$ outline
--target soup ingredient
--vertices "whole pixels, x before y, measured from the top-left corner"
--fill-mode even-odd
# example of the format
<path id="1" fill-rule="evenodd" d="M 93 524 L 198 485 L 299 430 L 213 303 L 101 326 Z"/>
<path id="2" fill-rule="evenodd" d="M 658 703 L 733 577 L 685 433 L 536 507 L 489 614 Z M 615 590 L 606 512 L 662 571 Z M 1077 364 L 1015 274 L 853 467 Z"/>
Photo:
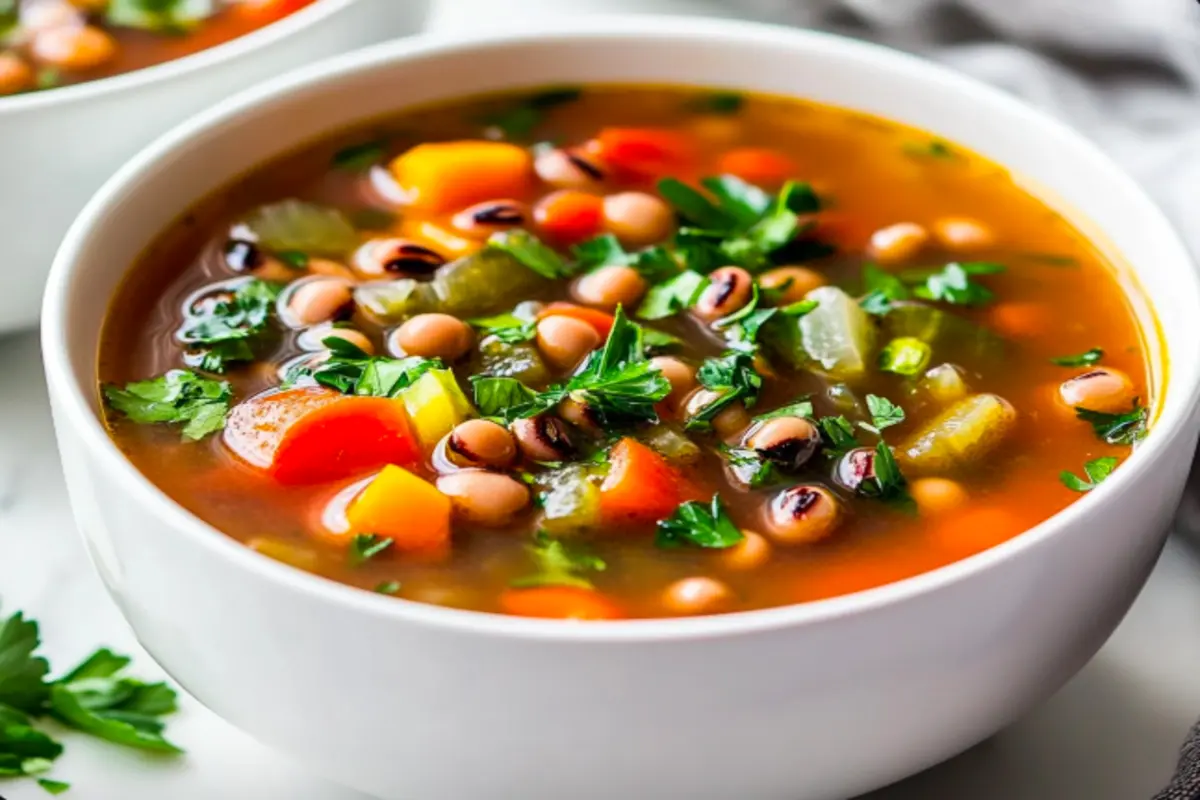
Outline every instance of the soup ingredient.
<path id="1" fill-rule="evenodd" d="M 15 53 L 0 52 L 0 96 L 22 92 L 34 87 L 36 80 L 34 69 L 23 59 Z"/>
<path id="2" fill-rule="evenodd" d="M 600 512 L 604 523 L 613 525 L 657 522 L 672 515 L 685 500 L 696 499 L 696 490 L 656 452 L 634 439 L 627 437 L 620 440 L 609 453 L 610 469 L 600 488 Z"/>
<path id="3" fill-rule="evenodd" d="M 187 370 L 172 370 L 159 377 L 127 384 L 123 389 L 110 385 L 103 387 L 103 393 L 109 407 L 138 424 L 163 424 L 182 425 L 182 435 L 185 440 L 198 440 L 223 428 L 232 398 L 232 390 L 227 382 L 207 379 Z"/>
<path id="4" fill-rule="evenodd" d="M 567 87 L 554 87 L 541 91 L 521 100 L 505 111 L 488 116 L 483 120 L 484 124 L 499 131 L 504 137 L 513 140 L 525 140 L 542 121 L 545 114 L 555 108 L 573 102 L 582 96 L 582 88 L 565 86 Z"/>
<path id="5" fill-rule="evenodd" d="M 472 412 L 471 404 L 463 394 L 453 373 L 445 369 L 433 369 L 427 371 L 408 387 L 400 391 L 396 396 L 408 413 L 408 418 L 419 442 L 427 450 L 431 448 L 460 423 Z"/>
<path id="6" fill-rule="evenodd" d="M 841 522 L 842 514 L 841 505 L 829 490 L 822 486 L 801 484 L 781 491 L 766 505 L 764 516 L 765 532 L 779 544 L 790 545 L 807 544 L 825 539 L 833 533 Z"/>
<path id="7" fill-rule="evenodd" d="M 992 230 L 986 225 L 978 220 L 964 217 L 943 217 L 934 222 L 933 235 L 940 245 L 949 250 L 965 253 L 970 253 L 986 249 L 995 245 L 996 238 Z"/>
<path id="8" fill-rule="evenodd" d="M 534 162 L 534 168 L 537 175 L 543 182 L 559 188 L 568 189 L 586 189 L 593 188 L 605 180 L 605 170 L 596 158 L 577 150 L 557 148 L 546 150 L 538 154 Z"/>
<path id="9" fill-rule="evenodd" d="M 786 305 L 804 300 L 809 292 L 826 284 L 826 279 L 821 273 L 808 268 L 797 266 L 783 266 L 765 272 L 759 276 L 757 283 L 765 295 L 773 299 L 777 304 Z"/>
<path id="10" fill-rule="evenodd" d="M 732 314 L 742 308 L 750 301 L 754 285 L 754 280 L 747 271 L 739 267 L 730 266 L 720 268 L 710 274 L 708 285 L 698 294 L 693 306 L 693 313 L 704 321 L 713 322 Z"/>
<path id="11" fill-rule="evenodd" d="M 1059 394 L 1063 402 L 1068 406 L 1076 408 L 1080 407 L 1105 413 L 1117 413 L 1131 406 L 1136 398 L 1136 390 L 1128 376 L 1119 370 L 1107 367 L 1097 367 L 1082 373 L 1062 383 L 1059 389 Z"/>
<path id="12" fill-rule="evenodd" d="M 356 251 L 353 261 L 358 272 L 367 277 L 380 277 L 390 275 L 427 275 L 446 263 L 446 259 L 435 251 L 418 242 L 401 238 L 386 238 L 369 241 Z"/>
<path id="13" fill-rule="evenodd" d="M 890 341 L 882 350 L 879 357 L 879 368 L 884 371 L 908 377 L 914 377 L 921 374 L 931 359 L 932 351 L 929 345 L 921 340 L 911 337 L 900 337 Z"/>
<path id="14" fill-rule="evenodd" d="M 956 481 L 944 478 L 926 477 L 913 481 L 909 486 L 909 491 L 921 514 L 942 514 L 962 507 L 968 502 L 969 496 L 965 488 Z"/>
<path id="15" fill-rule="evenodd" d="M 112 60 L 117 53 L 117 44 L 110 34 L 94 25 L 77 26 L 59 26 L 40 31 L 35 34 L 29 47 L 31 55 L 39 62 L 47 66 L 72 71 L 84 71 L 96 68 Z"/>
<path id="16" fill-rule="evenodd" d="M 608 620 L 619 619 L 624 616 L 619 607 L 603 595 L 594 590 L 570 586 L 546 586 L 533 588 L 507 590 L 500 596 L 500 607 L 506 613 L 518 616 L 551 619 L 574 620 Z"/>
<path id="17" fill-rule="evenodd" d="M 688 136 L 680 131 L 662 128 L 625 128 L 611 127 L 602 129 L 596 137 L 596 151 L 605 164 L 629 177 L 638 178 L 654 178 L 687 170 L 695 158 L 695 142 Z"/>
<path id="18" fill-rule="evenodd" d="M 718 613 L 729 609 L 735 601 L 734 593 L 727 584 L 714 578 L 699 576 L 682 579 L 673 583 L 663 593 L 663 606 L 677 615 L 697 615 Z"/>
<path id="19" fill-rule="evenodd" d="M 591 324 L 568 316 L 556 315 L 543 318 L 537 325 L 537 343 L 541 353 L 551 365 L 560 370 L 566 370 L 576 365 L 589 353 L 601 344 L 603 338 Z"/>
<path id="20" fill-rule="evenodd" d="M 372 356 L 352 342 L 342 337 L 330 336 L 322 339 L 322 344 L 329 350 L 328 356 L 317 363 L 303 363 L 289 370 L 284 386 L 296 385 L 308 379 L 343 393 L 363 396 L 392 397 L 409 386 L 428 371 L 442 368 L 443 364 L 438 360 L 413 357 L 398 359 Z"/>
<path id="21" fill-rule="evenodd" d="M 1051 362 L 1057 365 L 1066 367 L 1089 366 L 1097 364 L 1104 357 L 1104 351 L 1100 348 L 1093 348 L 1085 352 L 1077 355 L 1067 356 L 1052 358 Z"/>
<path id="22" fill-rule="evenodd" d="M 614 321 L 613 315 L 605 312 L 566 302 L 554 302 L 546 306 L 537 316 L 538 322 L 553 317 L 567 317 L 583 321 L 593 328 L 602 340 L 608 337 L 612 329 Z"/>
<path id="23" fill-rule="evenodd" d="M 955 403 L 917 430 L 900 448 L 904 465 L 925 473 L 947 473 L 978 465 L 1005 440 L 1016 427 L 1017 413 L 1009 402 L 995 394 L 977 394 Z"/>
<path id="24" fill-rule="evenodd" d="M 526 149 L 509 143 L 472 140 L 419 144 L 394 159 L 389 167 L 394 179 L 408 196 L 410 205 L 428 212 L 452 212 L 467 206 L 499 197 L 520 197 L 526 195 L 532 175 L 532 161 Z"/>
<path id="25" fill-rule="evenodd" d="M 358 245 L 358 235 L 353 226 L 343 213 L 331 207 L 294 199 L 288 199 L 260 207 L 244 220 L 246 227 L 254 234 L 259 244 L 275 252 L 300 252 L 312 256 L 343 257 Z"/>
<path id="26" fill-rule="evenodd" d="M 603 223 L 603 201 L 598 196 L 574 190 L 564 189 L 544 197 L 534 208 L 534 218 L 543 233 L 556 243 L 562 245 L 570 245 L 592 237 L 599 231 Z"/>
<path id="27" fill-rule="evenodd" d="M 487 467 L 501 469 L 509 467 L 517 456 L 517 446 L 513 435 L 504 427 L 488 420 L 476 419 L 462 422 L 452 431 L 447 440 L 447 449 L 453 460 L 463 466 Z"/>
<path id="28" fill-rule="evenodd" d="M 647 246 L 664 240 L 670 236 L 675 224 L 674 212 L 663 200 L 649 193 L 637 191 L 628 191 L 609 195 L 603 199 L 603 218 L 604 228 L 619 239 L 622 244 L 630 246 Z"/>
<path id="29" fill-rule="evenodd" d="M 598 477 L 603 473 L 596 465 L 568 464 L 541 475 L 537 479 L 537 485 L 542 491 L 540 498 L 543 513 L 541 525 L 551 535 L 569 535 L 597 528 L 601 521 L 601 501 Z"/>
<path id="30" fill-rule="evenodd" d="M 812 291 L 805 298 L 817 302 L 818 306 L 796 322 L 788 321 L 788 326 L 798 326 L 799 339 L 785 339 L 783 355 L 791 362 L 798 365 L 811 359 L 831 379 L 853 383 L 864 378 L 870 365 L 876 337 L 875 329 L 867 313 L 842 290 L 836 287 L 826 286 Z"/>
<path id="31" fill-rule="evenodd" d="M 579 278 L 573 287 L 573 296 L 581 303 L 606 309 L 612 309 L 619 305 L 634 306 L 646 291 L 646 283 L 639 273 L 633 267 L 620 265 L 602 267 Z"/>
<path id="32" fill-rule="evenodd" d="M 519 588 L 526 588 L 544 586 L 572 586 L 590 589 L 594 588 L 592 582 L 585 576 L 592 572 L 603 572 L 606 568 L 605 561 L 565 542 L 553 538 L 540 530 L 535 535 L 532 543 L 527 549 L 537 569 L 533 574 L 512 581 L 511 586 Z"/>
<path id="33" fill-rule="evenodd" d="M 1075 409 L 1078 418 L 1092 425 L 1096 436 L 1109 444 L 1118 445 L 1132 445 L 1144 438 L 1147 432 L 1147 420 L 1148 410 L 1139 404 L 1139 398 L 1134 398 L 1131 410 L 1121 413 L 1107 413 L 1079 407 Z"/>
<path id="34" fill-rule="evenodd" d="M 548 415 L 540 415 L 535 417 L 515 420 L 510 427 L 523 455 L 532 461 L 552 462 L 570 457 L 575 449 L 563 423 L 555 417 Z"/>
<path id="35" fill-rule="evenodd" d="M 987 262 L 975 262 L 965 263 L 951 262 L 938 271 L 926 276 L 924 284 L 916 287 L 913 292 L 915 296 L 925 299 L 960 305 L 981 305 L 991 302 L 994 298 L 994 293 L 980 283 L 971 279 L 973 275 L 994 274 L 1005 270 L 1004 266 Z"/>
<path id="36" fill-rule="evenodd" d="M 764 565 L 770 560 L 772 553 L 772 546 L 767 538 L 754 531 L 742 530 L 742 541 L 723 551 L 722 556 L 722 562 L 727 568 L 737 571 L 748 571 L 756 569 Z"/>
<path id="37" fill-rule="evenodd" d="M 394 464 L 389 464 L 369 483 L 347 508 L 346 515 L 352 531 L 377 535 L 393 542 L 396 549 L 404 552 L 437 550 L 449 546 L 451 531 L 451 500 L 426 480 Z"/>
<path id="38" fill-rule="evenodd" d="M 454 316 L 440 313 L 425 313 L 412 317 L 397 329 L 392 339 L 397 348 L 404 354 L 428 358 L 437 358 L 451 363 L 460 358 L 470 349 L 474 338 L 468 325 Z"/>
<path id="39" fill-rule="evenodd" d="M 498 250 L 508 254 L 519 263 L 544 278 L 555 279 L 569 276 L 572 270 L 557 252 L 526 231 L 519 228 L 494 234 L 488 239 L 489 249 Z"/>
<path id="40" fill-rule="evenodd" d="M 897 264 L 914 258 L 927 244 L 930 237 L 926 228 L 914 222 L 900 222 L 877 230 L 871 236 L 869 244 L 869 253 L 882 264 Z"/>
<path id="41" fill-rule="evenodd" d="M 778 416 L 759 422 L 748 432 L 744 442 L 745 447 L 755 451 L 763 458 L 769 460 L 785 471 L 799 471 L 821 447 L 821 435 L 815 424 L 806 419 L 790 416 Z"/>
<path id="42" fill-rule="evenodd" d="M 1085 462 L 1084 469 L 1086 479 L 1082 479 L 1071 472 L 1065 470 L 1060 473 L 1060 480 L 1067 488 L 1077 492 L 1084 493 L 1093 489 L 1107 478 L 1114 470 L 1119 462 L 1115 457 L 1102 457 Z"/>
<path id="43" fill-rule="evenodd" d="M 342 315 L 353 302 L 352 288 L 346 281 L 336 278 L 313 278 L 297 286 L 288 297 L 287 305 L 288 315 L 300 327 L 314 325 L 332 320 Z"/>
<path id="44" fill-rule="evenodd" d="M 650 360 L 652 367 L 660 372 L 670 384 L 671 389 L 664 401 L 668 406 L 678 406 L 683 400 L 697 385 L 696 369 L 680 359 L 670 356 L 658 356 Z"/>
<path id="45" fill-rule="evenodd" d="M 255 279 L 249 279 L 238 284 L 231 295 L 214 297 L 210 303 L 202 301 L 188 311 L 184 323 L 176 334 L 179 341 L 191 348 L 201 370 L 222 374 L 230 363 L 252 361 L 255 357 L 253 345 L 264 335 L 282 285 Z"/>
<path id="46" fill-rule="evenodd" d="M 718 172 L 733 175 L 756 186 L 777 187 L 796 175 L 797 165 L 787 156 L 771 148 L 744 147 L 729 150 L 721 156 L 717 163 Z"/>
<path id="47" fill-rule="evenodd" d="M 529 492 L 526 486 L 508 475 L 473 469 L 469 469 L 439 477 L 437 481 L 437 490 L 450 498 L 456 515 L 468 523 L 488 527 L 500 527 L 505 525 L 528 506 L 530 501 Z"/>
<path id="48" fill-rule="evenodd" d="M 351 566 L 357 567 L 390 550 L 395 543 L 393 539 L 381 536 L 373 533 L 367 534 L 355 534 L 350 538 L 349 553 L 349 562 Z"/>
<path id="49" fill-rule="evenodd" d="M 402 405 L 390 399 L 367 397 L 348 397 L 322 387 L 301 387 L 269 392 L 242 402 L 229 414 L 224 436 L 225 446 L 249 465 L 265 471 L 282 484 L 301 484 L 338 480 L 389 464 L 413 464 L 420 455 Z"/>
<path id="50" fill-rule="evenodd" d="M 471 236 L 485 239 L 492 234 L 525 224 L 530 218 L 529 212 L 524 204 L 516 200 L 503 199 L 487 201 L 471 206 L 455 214 L 451 223 L 457 230 Z"/>
<path id="51" fill-rule="evenodd" d="M 722 505 L 719 495 L 715 495 L 707 506 L 697 501 L 689 501 L 680 505 L 671 516 L 659 522 L 655 542 L 657 546 L 668 548 L 691 544 L 706 548 L 724 549 L 742 542 L 743 536 Z"/>
<path id="52" fill-rule="evenodd" d="M 686 269 L 673 277 L 649 288 L 642 303 L 637 312 L 638 317 L 648 320 L 664 319 L 689 308 L 695 303 L 700 293 L 707 286 L 708 280 L 699 273 Z"/>
<path id="53" fill-rule="evenodd" d="M 942 364 L 927 371 L 920 381 L 921 388 L 936 402 L 940 405 L 948 405 L 963 399 L 969 394 L 969 389 L 961 370 L 953 364 Z"/>

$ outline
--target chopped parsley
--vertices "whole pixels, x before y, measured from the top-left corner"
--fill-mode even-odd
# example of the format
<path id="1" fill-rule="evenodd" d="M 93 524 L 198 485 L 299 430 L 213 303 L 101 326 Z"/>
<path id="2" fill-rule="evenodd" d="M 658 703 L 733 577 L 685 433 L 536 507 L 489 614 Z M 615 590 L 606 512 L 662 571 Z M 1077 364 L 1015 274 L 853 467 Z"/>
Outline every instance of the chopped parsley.
<path id="1" fill-rule="evenodd" d="M 430 370 L 445 368 L 440 360 L 412 356 L 399 359 L 370 355 L 352 343 L 337 337 L 328 337 L 321 342 L 329 351 L 328 359 L 316 364 L 300 364 L 289 370 L 283 385 L 290 386 L 307 379 L 347 395 L 393 397 Z"/>
<path id="2" fill-rule="evenodd" d="M 543 120 L 546 113 L 555 108 L 576 101 L 582 96 L 583 90 L 577 87 L 555 87 L 538 92 L 519 101 L 513 106 L 483 118 L 482 123 L 499 131 L 505 139 L 512 141 L 526 141 Z"/>
<path id="3" fill-rule="evenodd" d="M 56 795 L 63 794 L 71 788 L 71 784 L 64 782 L 45 778 L 41 778 L 36 781 L 40 787 L 52 795 Z"/>
<path id="4" fill-rule="evenodd" d="M 783 482 L 785 478 L 775 462 L 753 449 L 729 447 L 721 444 L 718 448 L 725 458 L 730 472 L 742 483 L 753 489 L 760 489 Z"/>
<path id="5" fill-rule="evenodd" d="M 310 262 L 310 257 L 305 253 L 298 251 L 284 251 L 276 253 L 276 257 L 286 266 L 296 270 L 303 270 L 307 268 Z"/>
<path id="6" fill-rule="evenodd" d="M 991 274 L 1003 272 L 1005 268 L 1001 265 L 988 262 L 950 262 L 941 269 L 924 275 L 924 282 L 913 290 L 914 295 L 923 299 L 959 305 L 975 306 L 991 302 L 994 298 L 994 293 L 984 285 L 972 280 L 972 276 Z"/>
<path id="7" fill-rule="evenodd" d="M 197 359 L 198 368 L 208 372 L 223 373 L 230 363 L 254 361 L 255 355 L 252 343 L 264 333 L 282 288 L 281 284 L 254 279 L 250 279 L 238 285 L 231 297 L 204 305 L 201 311 L 190 312 L 175 337 L 190 349 Z"/>
<path id="8" fill-rule="evenodd" d="M 704 276 L 691 270 L 685 270 L 667 280 L 650 287 L 636 313 L 641 319 L 654 320 L 666 318 L 686 309 L 692 305 L 708 282 Z"/>
<path id="9" fill-rule="evenodd" d="M 866 264 L 863 269 L 863 296 L 859 301 L 862 308 L 871 314 L 879 316 L 885 315 L 891 310 L 893 303 L 910 299 L 910 291 L 900 278 L 872 264 Z"/>
<path id="10" fill-rule="evenodd" d="M 500 419 L 506 424 L 516 419 L 534 416 L 551 408 L 556 403 L 541 400 L 538 393 L 524 385 L 520 380 L 510 377 L 498 377 L 477 375 L 470 378 L 473 389 L 474 403 L 482 416 Z"/>
<path id="11" fill-rule="evenodd" d="M 1052 358 L 1049 360 L 1055 365 L 1067 367 L 1090 366 L 1099 363 L 1104 355 L 1104 351 L 1100 348 L 1093 348 L 1081 354 Z"/>
<path id="12" fill-rule="evenodd" d="M 534 536 L 533 542 L 527 549 L 536 568 L 532 574 L 512 581 L 509 585 L 519 588 L 528 588 L 544 586 L 571 586 L 583 588 L 593 588 L 593 584 L 585 575 L 591 572 L 603 572 L 606 568 L 606 563 L 598 557 L 550 536 L 545 531 L 538 531 Z"/>
<path id="13" fill-rule="evenodd" d="M 391 580 L 379 583 L 374 589 L 376 593 L 393 596 L 399 593 L 403 585 L 398 581 Z"/>
<path id="14" fill-rule="evenodd" d="M 536 337 L 537 320 L 518 316 L 511 313 L 507 313 L 489 317 L 466 320 L 469 324 L 488 335 L 494 336 L 501 341 L 508 344 L 516 344 L 530 341 Z"/>
<path id="15" fill-rule="evenodd" d="M 631 266 L 645 279 L 651 283 L 667 280 L 679 272 L 679 266 L 670 252 L 664 246 L 656 245 L 632 253 L 625 251 L 616 237 L 611 234 L 603 234 L 571 247 L 571 253 L 576 258 L 575 265 L 577 269 L 590 270 L 605 266 Z"/>
<path id="16" fill-rule="evenodd" d="M 127 384 L 123 389 L 113 385 L 103 386 L 103 394 L 110 408 L 138 424 L 165 424 L 182 425 L 182 435 L 186 440 L 196 441 L 223 428 L 232 401 L 232 390 L 227 382 L 207 379 L 187 370 L 172 370 L 159 377 Z"/>
<path id="17" fill-rule="evenodd" d="M 1135 398 L 1132 410 L 1117 414 L 1102 412 L 1080 407 L 1074 408 L 1078 418 L 1092 425 L 1097 436 L 1107 443 L 1117 445 L 1132 445 L 1144 438 L 1147 432 L 1148 409 L 1142 405 Z"/>
<path id="18" fill-rule="evenodd" d="M 680 505 L 670 517 L 658 523 L 655 545 L 662 548 L 672 548 L 690 544 L 705 548 L 723 549 L 737 545 L 745 538 L 724 509 L 719 495 L 714 494 L 710 504 L 706 505 L 697 501 L 688 501 Z"/>
<path id="19" fill-rule="evenodd" d="M 926 158 L 942 160 L 956 158 L 957 154 L 946 142 L 936 139 L 932 139 L 924 142 L 908 142 L 904 144 L 902 149 L 905 154 L 917 158 Z"/>
<path id="20" fill-rule="evenodd" d="M 374 140 L 348 146 L 336 151 L 331 160 L 331 165 L 337 169 L 350 172 L 363 172 L 383 160 L 386 154 L 386 143 L 381 140 Z"/>
<path id="21" fill-rule="evenodd" d="M 825 451 L 830 457 L 839 457 L 849 450 L 860 446 L 854 426 L 844 415 L 822 417 L 816 422 L 821 432 Z"/>
<path id="22" fill-rule="evenodd" d="M 916 511 L 916 506 L 907 489 L 907 482 L 900 469 L 890 447 L 881 439 L 875 447 L 874 476 L 863 481 L 858 488 L 858 492 L 865 496 L 882 501 L 910 513 Z"/>
<path id="23" fill-rule="evenodd" d="M 752 421 L 758 422 L 781 417 L 790 417 L 811 418 L 814 412 L 813 403 L 807 398 L 765 413 L 755 416 Z"/>
<path id="24" fill-rule="evenodd" d="M 514 229 L 495 233 L 488 240 L 488 247 L 506 253 L 522 265 L 548 280 L 553 280 L 568 277 L 573 274 L 573 268 L 556 251 L 542 242 L 532 234 L 522 229 Z"/>
<path id="25" fill-rule="evenodd" d="M 753 357 L 746 352 L 732 351 L 718 358 L 710 358 L 703 362 L 697 372 L 697 379 L 703 387 L 715 393 L 716 398 L 690 417 L 685 426 L 686 430 L 708 430 L 711 426 L 711 421 L 723 410 L 739 400 L 748 408 L 755 404 L 763 385 L 762 376 L 755 370 Z"/>
<path id="26" fill-rule="evenodd" d="M 394 540 L 389 537 L 385 537 L 372 533 L 361 533 L 352 536 L 349 546 L 349 559 L 351 566 L 359 566 L 390 549 L 394 544 Z"/>
<path id="27" fill-rule="evenodd" d="M 1102 482 L 1112 473 L 1119 463 L 1118 458 L 1109 456 L 1095 459 L 1085 463 L 1084 468 L 1086 479 L 1081 478 L 1070 472 L 1065 470 L 1060 473 L 1060 481 L 1069 489 L 1076 492 L 1083 493 L 1090 491 Z"/>
<path id="28" fill-rule="evenodd" d="M 731 91 L 718 91 L 700 95 L 690 100 L 686 105 L 686 110 L 696 113 L 704 113 L 725 116 L 737 114 L 743 107 L 746 101 L 742 94 Z"/>
<path id="29" fill-rule="evenodd" d="M 867 406 L 872 418 L 870 426 L 860 422 L 860 426 L 877 434 L 889 427 L 900 424 L 905 421 L 905 413 L 903 409 L 886 398 L 869 394 L 865 397 Z"/>
<path id="30" fill-rule="evenodd" d="M 107 24 L 117 27 L 124 27 L 159 33 L 180 34 L 194 30 L 201 22 L 219 12 L 219 4 L 214 0 L 109 0 L 105 12 Z"/>
<path id="31" fill-rule="evenodd" d="M 764 325 L 782 310 L 786 314 L 788 310 L 769 307 L 760 307 L 760 291 L 758 285 L 754 283 L 750 300 L 742 307 L 713 323 L 715 329 L 723 331 L 731 349 L 752 354 L 758 350 L 758 336 Z M 802 306 L 794 316 L 799 316 L 812 310 L 818 304 L 810 301 L 801 301 L 788 307 Z"/>

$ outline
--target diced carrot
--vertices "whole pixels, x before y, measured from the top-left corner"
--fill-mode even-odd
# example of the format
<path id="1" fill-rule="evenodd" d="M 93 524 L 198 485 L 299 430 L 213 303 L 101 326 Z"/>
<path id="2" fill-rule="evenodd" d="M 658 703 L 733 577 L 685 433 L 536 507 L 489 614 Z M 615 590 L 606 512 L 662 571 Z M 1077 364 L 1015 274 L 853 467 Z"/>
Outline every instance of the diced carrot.
<path id="1" fill-rule="evenodd" d="M 428 220 L 405 220 L 400 227 L 400 235 L 405 238 L 412 239 L 430 248 L 444 257 L 451 259 L 459 258 L 474 253 L 483 247 L 483 242 L 462 237 Z"/>
<path id="2" fill-rule="evenodd" d="M 608 620 L 619 619 L 624 616 L 619 607 L 596 591 L 580 587 L 560 586 L 547 586 L 524 589 L 508 589 L 500 595 L 500 609 L 509 614 L 525 617 L 578 620 Z"/>
<path id="3" fill-rule="evenodd" d="M 624 438 L 615 445 L 610 454 L 610 471 L 601 486 L 600 505 L 602 519 L 608 524 L 621 524 L 651 523 L 669 517 L 683 501 L 694 499 L 702 499 L 702 495 L 659 454 L 645 445 L 631 438 Z"/>
<path id="4" fill-rule="evenodd" d="M 303 387 L 259 395 L 236 406 L 228 417 L 224 437 L 225 444 L 241 459 L 285 484 L 317 483 L 342 479 L 390 464 L 412 464 L 419 458 L 419 449 L 410 431 L 403 407 L 399 402 L 384 398 L 346 396 L 323 387 Z"/>
<path id="5" fill-rule="evenodd" d="M 685 172 L 693 166 L 696 158 L 696 144 L 691 136 L 681 131 L 661 128 L 604 128 L 599 133 L 596 142 L 598 153 L 608 167 L 633 177 L 654 178 Z"/>
<path id="6" fill-rule="evenodd" d="M 538 202 L 534 210 L 534 217 L 543 232 L 557 244 L 565 246 L 577 243 L 594 236 L 599 232 L 603 223 L 603 200 L 598 196 L 574 190 L 563 190 L 552 193 Z"/>
<path id="7" fill-rule="evenodd" d="M 1050 310 L 1045 306 L 1031 302 L 1000 302 L 988 310 L 988 325 L 1001 334 L 1013 338 L 1031 338 L 1042 334 L 1052 322 Z"/>
<path id="8" fill-rule="evenodd" d="M 413 207 L 432 212 L 450 212 L 489 199 L 525 196 L 531 184 L 532 168 L 531 156 L 524 148 L 509 143 L 475 140 L 422 143 L 394 159 L 390 166 L 393 177 L 408 196 Z"/>
<path id="9" fill-rule="evenodd" d="M 346 514 L 352 531 L 356 533 L 373 533 L 393 540 L 395 548 L 402 551 L 421 551 L 438 550 L 449 545 L 451 530 L 451 501 L 431 483 L 396 465 L 388 465 L 370 482 L 348 507 Z"/>
<path id="10" fill-rule="evenodd" d="M 537 315 L 539 320 L 549 317 L 556 316 L 570 317 L 584 322 L 592 326 L 603 339 L 607 339 L 614 322 L 614 316 L 602 311 L 566 302 L 552 302 Z"/>
<path id="11" fill-rule="evenodd" d="M 717 171 L 723 174 L 732 174 L 750 183 L 768 188 L 775 188 L 796 175 L 797 166 L 791 159 L 776 150 L 765 148 L 746 147 L 732 149 L 722 155 L 718 160 Z"/>

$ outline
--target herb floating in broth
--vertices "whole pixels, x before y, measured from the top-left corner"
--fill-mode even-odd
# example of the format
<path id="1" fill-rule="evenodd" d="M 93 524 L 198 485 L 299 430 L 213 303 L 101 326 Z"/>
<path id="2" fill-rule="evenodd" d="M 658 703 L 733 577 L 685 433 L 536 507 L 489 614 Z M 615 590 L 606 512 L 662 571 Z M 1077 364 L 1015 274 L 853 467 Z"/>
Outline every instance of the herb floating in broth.
<path id="1" fill-rule="evenodd" d="M 106 322 L 99 363 L 111 434 L 140 470 L 204 520 L 276 561 L 376 593 L 471 610 L 578 622 L 741 611 L 827 597 L 918 574 L 1005 540 L 1053 515 L 1115 471 L 1149 426 L 1147 363 L 1136 322 L 1100 254 L 1004 171 L 957 146 L 900 126 L 801 101 L 687 88 L 590 87 L 481 98 L 420 109 L 295 155 L 220 192 L 193 217 L 213 221 L 208 242 L 175 232 L 147 251 Z M 1036 253 L 1071 253 L 1077 271 L 1065 272 Z M 170 372 L 138 383 L 150 368 Z"/>

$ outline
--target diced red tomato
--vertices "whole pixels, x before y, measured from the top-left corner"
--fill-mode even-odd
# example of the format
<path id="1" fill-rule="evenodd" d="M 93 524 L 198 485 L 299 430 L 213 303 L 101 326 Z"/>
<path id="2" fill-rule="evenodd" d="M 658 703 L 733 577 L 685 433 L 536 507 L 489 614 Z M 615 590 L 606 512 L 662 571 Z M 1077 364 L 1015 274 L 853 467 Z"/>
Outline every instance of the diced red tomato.
<path id="1" fill-rule="evenodd" d="M 662 128 L 604 128 L 599 133 L 596 142 L 598 153 L 606 165 L 617 172 L 636 178 L 656 178 L 690 172 L 697 157 L 697 147 L 692 137 L 681 131 Z"/>
<path id="2" fill-rule="evenodd" d="M 603 223 L 603 201 L 599 196 L 572 190 L 562 190 L 553 193 L 542 199 L 534 209 L 534 217 L 543 232 L 558 245 L 565 246 L 578 243 L 599 234 Z"/>

